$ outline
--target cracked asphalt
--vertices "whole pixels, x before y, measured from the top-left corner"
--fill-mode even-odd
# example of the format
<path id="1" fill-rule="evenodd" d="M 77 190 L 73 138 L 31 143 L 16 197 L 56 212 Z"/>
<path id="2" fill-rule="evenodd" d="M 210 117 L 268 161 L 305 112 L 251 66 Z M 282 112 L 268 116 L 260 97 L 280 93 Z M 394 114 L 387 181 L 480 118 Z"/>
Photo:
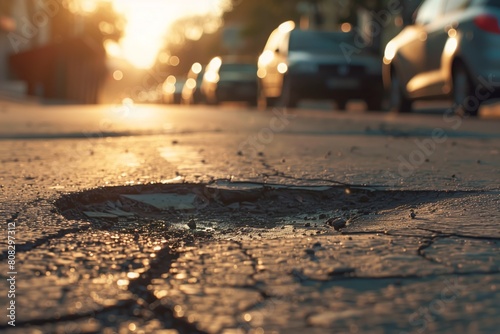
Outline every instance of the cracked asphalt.
<path id="1" fill-rule="evenodd" d="M 235 106 L 183 108 L 158 106 L 136 106 L 125 111 L 118 106 L 43 106 L 0 102 L 0 214 L 3 224 L 0 301 L 5 313 L 0 329 L 4 333 L 378 333 L 496 333 L 500 327 L 500 229 L 500 120 L 493 111 L 478 119 L 445 119 L 441 113 L 401 115 L 352 111 L 344 113 L 315 110 L 260 112 Z M 125 199 L 128 194 L 192 194 L 197 198 L 190 209 L 160 209 Z M 15 224 L 16 311 L 15 328 L 6 322 L 9 301 L 7 229 Z"/>

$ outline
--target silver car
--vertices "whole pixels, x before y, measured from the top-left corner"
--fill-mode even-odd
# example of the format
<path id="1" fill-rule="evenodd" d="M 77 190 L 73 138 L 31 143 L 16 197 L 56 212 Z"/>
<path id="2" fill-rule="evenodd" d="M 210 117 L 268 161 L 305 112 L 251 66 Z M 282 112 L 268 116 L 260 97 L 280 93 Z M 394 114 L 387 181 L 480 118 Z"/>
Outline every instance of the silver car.
<path id="1" fill-rule="evenodd" d="M 411 112 L 413 101 L 421 99 L 432 99 L 453 98 L 455 111 L 461 114 L 477 115 L 480 106 L 483 102 L 499 96 L 500 86 L 500 0 L 425 0 L 414 15 L 414 22 L 405 28 L 387 44 L 384 55 L 384 81 L 390 92 L 391 107 L 398 112 Z"/>
<path id="2" fill-rule="evenodd" d="M 366 49 L 358 49 L 354 52 L 347 51 L 353 49 L 355 38 L 354 33 L 296 29 L 292 20 L 283 23 L 272 32 L 258 61 L 259 93 L 259 105 L 263 108 L 270 106 L 296 107 L 301 99 L 328 100 L 335 100 L 340 110 L 344 110 L 349 99 L 364 99 L 369 110 L 381 110 L 383 96 L 382 73 L 382 66 L 380 57 Z"/>

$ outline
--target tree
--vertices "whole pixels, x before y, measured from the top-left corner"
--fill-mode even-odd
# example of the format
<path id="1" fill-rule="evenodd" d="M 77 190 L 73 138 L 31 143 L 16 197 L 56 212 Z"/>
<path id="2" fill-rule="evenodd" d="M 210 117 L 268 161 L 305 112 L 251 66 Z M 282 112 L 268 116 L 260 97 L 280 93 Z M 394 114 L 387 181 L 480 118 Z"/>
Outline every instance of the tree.
<path id="1" fill-rule="evenodd" d="M 75 26 L 80 25 L 83 29 L 76 34 L 84 35 L 94 41 L 99 45 L 103 45 L 104 40 L 110 39 L 117 41 L 121 38 L 125 25 L 125 19 L 115 11 L 111 2 L 105 1 L 96 2 L 96 6 L 94 10 L 87 12 L 83 12 L 78 6 L 78 0 L 65 0 L 61 2 L 58 14 L 53 18 L 52 25 L 52 40 L 57 41 L 63 40 L 68 38 L 75 37 Z"/>
<path id="2" fill-rule="evenodd" d="M 300 17 L 297 7 L 301 0 L 241 0 L 234 4 L 233 10 L 225 14 L 224 18 L 225 24 L 233 24 L 241 26 L 241 36 L 247 41 L 243 51 L 245 53 L 252 54 L 256 54 L 261 51 L 271 31 L 275 29 L 279 24 L 285 21 L 290 20 L 298 21 Z"/>

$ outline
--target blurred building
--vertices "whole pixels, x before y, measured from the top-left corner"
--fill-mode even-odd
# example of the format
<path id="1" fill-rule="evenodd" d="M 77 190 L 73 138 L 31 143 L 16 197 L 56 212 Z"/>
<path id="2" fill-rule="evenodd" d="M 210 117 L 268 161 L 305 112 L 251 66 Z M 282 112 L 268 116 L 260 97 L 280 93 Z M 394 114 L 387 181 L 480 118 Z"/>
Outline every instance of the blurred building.
<path id="1" fill-rule="evenodd" d="M 26 83 L 22 81 L 13 79 L 14 76 L 10 73 L 9 62 L 9 57 L 13 50 L 12 44 L 10 43 L 9 34 L 16 33 L 17 23 L 15 17 L 22 17 L 27 10 L 26 5 L 23 1 L 18 1 L 0 0 L 0 93 L 7 94 L 22 95 L 26 93 Z M 28 43 L 25 43 L 19 47 L 25 49 L 29 48 L 29 40 Z"/>
<path id="2" fill-rule="evenodd" d="M 103 46 L 86 35 L 83 25 L 83 18 L 64 7 L 61 1 L 51 0 L 0 0 L 0 93 L 14 94 L 18 96 L 27 95 L 35 96 L 45 100 L 80 103 L 95 103 L 97 99 L 98 89 L 106 74 L 106 55 Z"/>

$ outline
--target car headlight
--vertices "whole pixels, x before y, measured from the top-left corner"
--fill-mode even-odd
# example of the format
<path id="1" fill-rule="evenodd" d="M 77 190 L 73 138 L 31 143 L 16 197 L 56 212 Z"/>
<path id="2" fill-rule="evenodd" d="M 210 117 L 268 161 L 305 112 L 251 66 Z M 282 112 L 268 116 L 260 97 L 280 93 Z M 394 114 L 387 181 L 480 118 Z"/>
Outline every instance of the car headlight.
<path id="1" fill-rule="evenodd" d="M 384 63 L 392 61 L 395 56 L 397 51 L 397 47 L 395 43 L 396 42 L 390 41 L 386 46 L 384 53 Z"/>
<path id="2" fill-rule="evenodd" d="M 293 66 L 292 65 L 293 71 L 303 73 L 314 73 L 318 72 L 319 69 L 317 64 L 311 63 L 298 63 Z"/>

